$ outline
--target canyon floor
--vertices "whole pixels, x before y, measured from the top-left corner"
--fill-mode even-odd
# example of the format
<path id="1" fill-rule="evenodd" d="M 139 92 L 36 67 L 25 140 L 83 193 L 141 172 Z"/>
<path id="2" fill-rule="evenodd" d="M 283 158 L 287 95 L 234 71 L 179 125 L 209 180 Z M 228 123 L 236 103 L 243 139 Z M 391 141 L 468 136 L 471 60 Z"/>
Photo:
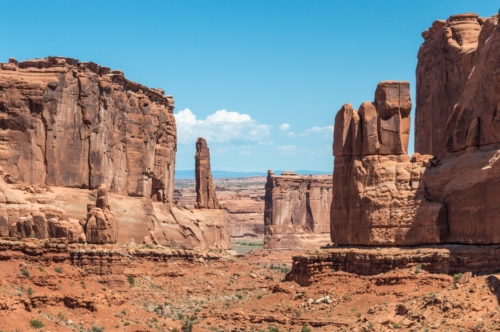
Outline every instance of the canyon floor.
<path id="1" fill-rule="evenodd" d="M 302 287 L 296 283 L 283 281 L 291 267 L 292 256 L 304 252 L 284 250 L 271 251 L 258 249 L 239 256 L 226 255 L 222 260 L 186 260 L 174 258 L 166 262 L 139 261 L 127 266 L 122 275 L 97 276 L 69 263 L 45 263 L 16 259 L 2 259 L 0 273 L 0 330 L 4 332 L 37 330 L 44 331 L 307 331 L 496 331 L 500 329 L 499 303 L 500 293 L 500 275 L 479 276 L 471 278 L 466 284 L 458 284 L 452 275 L 430 274 L 420 268 L 402 269 L 374 276 L 361 276 L 333 270 L 309 287 Z"/>

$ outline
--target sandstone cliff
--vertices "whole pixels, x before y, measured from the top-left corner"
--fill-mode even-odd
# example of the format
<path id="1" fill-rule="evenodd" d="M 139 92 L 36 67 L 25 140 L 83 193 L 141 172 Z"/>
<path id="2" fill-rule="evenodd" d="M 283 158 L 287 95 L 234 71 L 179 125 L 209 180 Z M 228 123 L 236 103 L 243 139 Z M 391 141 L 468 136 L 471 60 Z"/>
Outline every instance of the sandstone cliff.
<path id="1" fill-rule="evenodd" d="M 329 224 L 330 216 L 330 209 L 332 198 L 332 181 L 330 176 L 319 177 L 301 176 L 291 172 L 283 172 L 281 176 L 275 176 L 273 172 L 269 171 L 266 188 L 264 218 L 265 230 L 264 247 L 268 249 L 286 248 L 317 247 L 328 243 L 330 230 Z"/>
<path id="2" fill-rule="evenodd" d="M 455 243 L 476 243 L 487 244 L 500 243 L 500 225 L 498 219 L 500 208 L 497 197 L 500 183 L 500 165 L 498 164 L 500 144 L 500 121 L 497 113 L 500 103 L 500 80 L 496 72 L 500 64 L 500 60 L 497 55 L 500 50 L 500 34 L 497 15 L 487 19 L 477 18 L 477 15 L 468 14 L 451 16 L 442 27 L 434 31 L 432 35 L 446 29 L 460 18 L 460 26 L 469 29 L 474 26 L 474 33 L 469 32 L 465 35 L 467 40 L 472 40 L 469 52 L 473 53 L 470 65 L 460 70 L 466 70 L 465 79 L 453 92 L 456 96 L 453 100 L 436 85 L 436 91 L 433 98 L 440 100 L 450 99 L 454 103 L 451 109 L 440 108 L 432 109 L 431 105 L 425 104 L 428 97 L 426 90 L 417 88 L 417 99 L 423 106 L 416 109 L 416 116 L 425 118 L 431 111 L 448 120 L 429 124 L 428 130 L 435 131 L 439 128 L 446 128 L 444 133 L 437 142 L 440 148 L 432 152 L 441 157 L 440 167 L 428 169 L 422 176 L 427 185 L 427 191 L 432 200 L 443 202 L 448 207 L 448 216 L 449 234 L 445 241 Z M 446 67 L 435 67 L 433 73 L 422 71 L 423 78 L 431 75 L 442 76 L 449 75 L 450 80 L 462 80 L 455 72 L 449 74 Z M 431 52 L 438 53 L 446 48 L 446 40 L 437 39 L 434 44 L 429 46 Z M 417 126 L 415 137 L 423 143 L 428 135 Z M 420 57 L 418 63 L 427 61 L 425 57 Z M 461 67 L 461 60 L 457 59 L 456 67 Z M 420 146 L 416 145 L 416 151 L 420 152 Z M 463 17 L 469 18 L 464 22 Z"/>
<path id="3" fill-rule="evenodd" d="M 67 237 L 70 242 L 111 243 L 128 243 L 133 240 L 184 248 L 231 248 L 224 210 L 191 212 L 175 206 L 173 198 L 176 143 L 176 128 L 173 114 L 174 102 L 171 96 L 165 96 L 162 89 L 151 89 L 126 79 L 121 71 L 109 69 L 91 62 L 83 63 L 75 59 L 55 57 L 18 62 L 14 59 L 0 65 L 0 164 L 4 171 L 1 181 L 6 180 L 1 191 L 15 193 L 22 198 L 22 203 L 7 201 L 0 208 L 0 232 L 19 237 Z M 29 185 L 50 185 L 52 190 L 42 193 L 18 190 Z M 89 199 L 97 203 L 86 206 Z"/>
<path id="4" fill-rule="evenodd" d="M 121 71 L 108 69 L 91 62 L 82 63 L 75 59 L 55 57 L 18 62 L 13 59 L 0 65 L 0 164 L 10 180 L 17 182 L 81 188 L 96 188 L 103 182 L 112 193 L 146 197 L 158 196 L 161 201 L 172 202 L 176 144 L 176 128 L 173 114 L 174 102 L 171 96 L 164 96 L 161 89 L 151 89 L 126 79 Z"/>
<path id="5" fill-rule="evenodd" d="M 431 28 L 423 33 L 424 42 L 420 50 L 417 70 L 416 151 L 411 160 L 399 146 L 405 146 L 403 135 L 398 138 L 398 117 L 384 124 L 388 112 L 379 108 L 381 95 L 377 92 L 375 103 L 363 103 L 358 112 L 346 104 L 336 116 L 334 139 L 334 190 L 332 208 L 332 240 L 338 244 L 397 245 L 436 243 L 499 244 L 500 240 L 498 189 L 500 185 L 500 121 L 497 113 L 500 103 L 500 80 L 495 70 L 500 66 L 500 32 L 497 15 L 486 20 L 470 13 L 451 16 L 447 21 L 435 21 Z M 385 139 L 381 130 L 384 125 L 389 125 L 390 140 Z M 390 142 L 390 153 L 382 149 L 385 140 Z M 397 101 L 382 101 L 382 105 L 396 105 Z"/>
<path id="6" fill-rule="evenodd" d="M 333 196 L 331 208 L 331 240 L 337 244 L 387 245 L 409 245 L 429 243 L 438 243 L 447 235 L 446 206 L 440 203 L 430 202 L 427 197 L 425 182 L 420 180 L 427 164 L 432 163 L 431 156 L 416 155 L 410 160 L 407 150 L 409 136 L 411 103 L 408 82 L 385 81 L 378 85 L 375 95 L 375 102 L 364 102 L 357 111 L 348 103 L 340 109 L 335 118 L 333 153 L 335 157 L 333 179 Z"/>
<path id="7" fill-rule="evenodd" d="M 430 28 L 422 33 L 424 41 L 418 53 L 418 63 L 416 71 L 417 91 L 415 130 L 415 151 L 424 154 L 438 155 L 443 149 L 445 142 L 445 124 L 451 115 L 470 74 L 477 56 L 477 48 L 484 19 L 480 19 L 477 14 L 468 13 L 451 16 L 447 21 L 439 20 L 435 21 Z"/>

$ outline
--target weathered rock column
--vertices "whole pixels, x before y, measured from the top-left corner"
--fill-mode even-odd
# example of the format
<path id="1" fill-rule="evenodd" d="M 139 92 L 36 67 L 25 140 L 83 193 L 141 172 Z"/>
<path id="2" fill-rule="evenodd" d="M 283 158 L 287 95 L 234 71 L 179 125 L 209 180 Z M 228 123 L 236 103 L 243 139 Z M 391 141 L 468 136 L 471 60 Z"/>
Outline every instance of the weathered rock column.
<path id="1" fill-rule="evenodd" d="M 116 243 L 118 234 L 118 226 L 116 218 L 109 204 L 107 194 L 106 186 L 102 183 L 97 190 L 97 195 L 96 202 L 88 204 L 88 213 L 84 227 L 86 238 L 88 243 L 102 244 L 109 243 Z"/>
<path id="2" fill-rule="evenodd" d="M 417 154 L 411 160 L 407 154 L 410 126 L 410 114 L 411 106 L 409 82 L 383 81 L 377 86 L 374 102 L 364 102 L 358 111 L 353 109 L 350 104 L 346 104 L 340 109 L 335 118 L 333 151 L 334 155 L 333 194 L 331 210 L 331 238 L 334 243 L 350 245 L 407 245 L 431 243 L 439 243 L 448 232 L 445 206 L 441 203 L 429 201 L 426 194 L 426 185 L 420 178 L 431 156 L 421 156 Z"/>
<path id="3" fill-rule="evenodd" d="M 210 153 L 205 138 L 198 138 L 196 144 L 195 165 L 196 187 L 197 197 L 195 205 L 195 208 L 217 209 L 221 208 L 216 195 L 215 187 L 213 184 L 210 162 Z"/>

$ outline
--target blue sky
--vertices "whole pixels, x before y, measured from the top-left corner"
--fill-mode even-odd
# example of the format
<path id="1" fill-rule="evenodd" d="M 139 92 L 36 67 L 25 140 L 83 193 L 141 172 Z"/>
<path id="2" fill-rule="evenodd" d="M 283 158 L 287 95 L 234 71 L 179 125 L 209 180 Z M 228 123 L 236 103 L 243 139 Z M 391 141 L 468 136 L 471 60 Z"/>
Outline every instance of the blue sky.
<path id="1" fill-rule="evenodd" d="M 212 169 L 238 171 L 260 171 L 270 169 L 302 169 L 331 171 L 334 164 L 331 149 L 333 121 L 336 112 L 344 103 L 351 102 L 356 109 L 363 101 L 372 101 L 376 84 L 382 80 L 409 80 L 414 93 L 417 50 L 422 42 L 421 34 L 435 19 L 445 19 L 455 13 L 476 12 L 483 16 L 496 14 L 500 6 L 497 1 L 424 0 L 372 1 L 258 1 L 12 1 L 0 0 L 0 35 L 1 39 L 0 62 L 14 56 L 18 60 L 56 55 L 72 57 L 123 70 L 127 78 L 152 87 L 160 87 L 175 98 L 179 133 L 177 169 L 194 169 L 195 138 L 205 136 L 211 149 Z"/>

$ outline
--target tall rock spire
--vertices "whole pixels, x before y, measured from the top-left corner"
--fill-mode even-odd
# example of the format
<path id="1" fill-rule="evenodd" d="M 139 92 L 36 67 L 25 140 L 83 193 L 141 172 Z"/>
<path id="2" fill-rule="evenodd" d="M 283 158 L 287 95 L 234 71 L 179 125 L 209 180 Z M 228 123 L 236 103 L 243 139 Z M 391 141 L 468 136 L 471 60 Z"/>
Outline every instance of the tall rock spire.
<path id="1" fill-rule="evenodd" d="M 198 138 L 196 145 L 195 163 L 196 187 L 197 197 L 195 207 L 199 209 L 203 208 L 210 209 L 220 209 L 220 205 L 218 201 L 212 179 L 210 160 L 210 153 L 205 138 Z"/>

